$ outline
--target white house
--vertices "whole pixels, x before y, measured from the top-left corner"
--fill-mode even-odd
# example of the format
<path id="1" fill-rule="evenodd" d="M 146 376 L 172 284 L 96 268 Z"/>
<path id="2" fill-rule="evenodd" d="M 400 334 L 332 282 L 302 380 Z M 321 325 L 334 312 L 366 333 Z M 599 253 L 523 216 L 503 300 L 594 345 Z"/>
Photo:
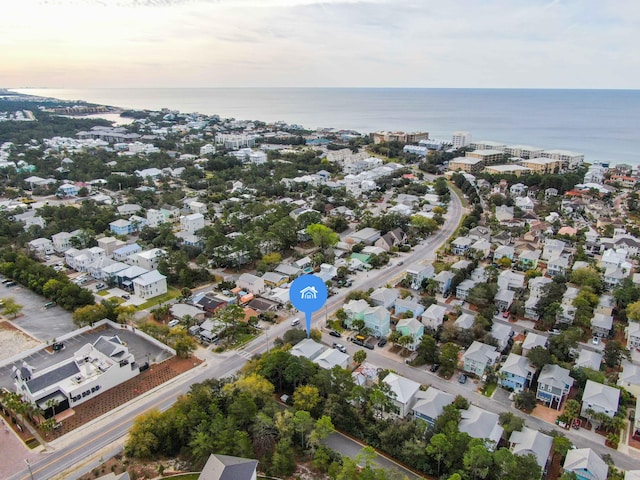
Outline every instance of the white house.
<path id="1" fill-rule="evenodd" d="M 194 234 L 205 226 L 204 216 L 200 213 L 195 213 L 188 215 L 180 217 L 180 225 L 182 230 L 190 234 Z"/>
<path id="2" fill-rule="evenodd" d="M 412 380 L 398 375 L 394 373 L 389 373 L 382 381 L 390 387 L 391 392 L 393 392 L 391 398 L 394 404 L 398 409 L 398 416 L 402 418 L 409 414 L 416 400 L 416 394 L 420 388 L 420 384 Z"/>
<path id="3" fill-rule="evenodd" d="M 258 295 L 265 291 L 265 284 L 262 278 L 252 274 L 247 273 L 243 273 L 238 279 L 237 286 L 248 293 L 252 293 Z"/>
<path id="4" fill-rule="evenodd" d="M 167 291 L 167 287 L 166 276 L 165 276 L 156 270 L 152 270 L 133 279 L 132 281 L 135 295 L 144 299 L 150 299 L 165 294 Z"/>

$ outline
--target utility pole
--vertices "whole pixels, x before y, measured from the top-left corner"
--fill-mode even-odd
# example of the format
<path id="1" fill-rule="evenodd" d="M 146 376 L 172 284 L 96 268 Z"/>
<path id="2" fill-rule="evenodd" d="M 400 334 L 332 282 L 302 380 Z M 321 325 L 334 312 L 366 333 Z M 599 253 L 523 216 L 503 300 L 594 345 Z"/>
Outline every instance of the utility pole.
<path id="1" fill-rule="evenodd" d="M 24 460 L 28 467 L 30 475 L 30 479 L 33 480 L 35 480 L 34 479 L 30 463 L 28 459 L 24 459 Z"/>

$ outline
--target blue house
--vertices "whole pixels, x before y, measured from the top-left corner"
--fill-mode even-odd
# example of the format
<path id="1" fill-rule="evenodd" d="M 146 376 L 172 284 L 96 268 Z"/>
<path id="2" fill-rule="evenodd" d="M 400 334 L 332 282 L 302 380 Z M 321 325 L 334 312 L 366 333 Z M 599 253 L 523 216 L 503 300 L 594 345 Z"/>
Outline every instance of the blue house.
<path id="1" fill-rule="evenodd" d="M 503 365 L 499 371 L 499 381 L 501 386 L 514 391 L 515 392 L 520 392 L 527 388 L 535 372 L 535 367 L 531 364 L 527 358 L 513 353 L 510 353 Z"/>
<path id="2" fill-rule="evenodd" d="M 120 219 L 114 221 L 109 224 L 110 228 L 110 231 L 117 235 L 128 235 L 134 231 L 134 227 L 133 223 L 127 220 Z"/>
<path id="3" fill-rule="evenodd" d="M 395 314 L 398 316 L 406 312 L 412 312 L 414 317 L 420 316 L 425 311 L 425 307 L 414 299 L 412 298 L 408 298 L 404 299 L 400 298 L 395 301 Z"/>
<path id="4" fill-rule="evenodd" d="M 79 190 L 77 186 L 73 184 L 62 184 L 58 189 L 58 195 L 66 197 L 70 197 L 77 196 Z"/>

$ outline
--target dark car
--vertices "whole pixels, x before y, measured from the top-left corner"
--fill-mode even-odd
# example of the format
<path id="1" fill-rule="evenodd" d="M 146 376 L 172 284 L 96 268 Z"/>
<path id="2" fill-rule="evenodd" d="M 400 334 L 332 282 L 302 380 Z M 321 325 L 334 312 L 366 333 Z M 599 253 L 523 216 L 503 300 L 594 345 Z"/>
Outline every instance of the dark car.
<path id="1" fill-rule="evenodd" d="M 332 336 L 335 337 L 341 337 L 341 333 L 334 330 L 332 330 L 328 333 Z"/>
<path id="2" fill-rule="evenodd" d="M 131 298 L 130 295 L 126 294 L 123 294 L 121 297 L 126 300 L 129 300 Z"/>
<path id="3" fill-rule="evenodd" d="M 465 384 L 467 380 L 467 376 L 465 374 L 461 374 L 458 379 L 458 382 L 461 384 Z"/>
<path id="4" fill-rule="evenodd" d="M 55 342 L 53 343 L 52 344 L 52 349 L 55 353 L 55 351 L 60 351 L 64 349 L 64 346 L 62 342 Z"/>
<path id="5" fill-rule="evenodd" d="M 435 363 L 430 367 L 430 372 L 435 373 L 439 369 L 440 365 L 441 364 Z"/>
<path id="6" fill-rule="evenodd" d="M 373 350 L 375 347 L 373 343 L 364 343 L 364 347 L 370 350 Z"/>
<path id="7" fill-rule="evenodd" d="M 381 348 L 385 346 L 387 343 L 387 338 L 385 337 L 381 337 L 383 338 L 380 338 L 377 344 L 377 346 Z"/>

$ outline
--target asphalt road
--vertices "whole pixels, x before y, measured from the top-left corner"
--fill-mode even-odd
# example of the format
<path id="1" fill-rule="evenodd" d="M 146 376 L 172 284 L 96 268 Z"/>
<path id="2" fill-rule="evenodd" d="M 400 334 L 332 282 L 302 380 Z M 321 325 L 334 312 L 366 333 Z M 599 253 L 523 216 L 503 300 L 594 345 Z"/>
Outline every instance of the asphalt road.
<path id="1" fill-rule="evenodd" d="M 53 449 L 43 453 L 40 459 L 31 464 L 34 479 L 64 478 L 76 478 L 86 471 L 93 457 L 100 456 L 105 459 L 117 452 L 116 446 L 122 443 L 135 417 L 153 408 L 164 410 L 170 407 L 179 395 L 188 392 L 191 384 L 201 382 L 209 378 L 221 378 L 237 372 L 248 359 L 265 351 L 270 341 L 283 334 L 290 326 L 287 321 L 274 326 L 241 350 L 213 356 L 202 366 L 180 378 L 172 381 L 135 400 L 129 405 L 112 412 L 107 418 L 100 419 L 54 442 Z M 537 430 L 547 430 L 557 429 L 553 425 L 516 410 L 505 395 L 495 394 L 492 400 L 476 392 L 473 382 L 462 385 L 455 381 L 442 379 L 422 368 L 409 367 L 388 352 L 377 350 L 367 351 L 368 360 L 381 367 L 392 369 L 423 384 L 430 385 L 448 392 L 465 396 L 475 405 L 497 413 L 511 411 L 525 418 L 528 426 Z M 354 280 L 353 289 L 375 288 L 403 275 L 405 268 L 416 263 L 427 264 L 435 255 L 435 250 L 446 241 L 455 230 L 462 215 L 462 205 L 456 195 L 452 195 L 452 201 L 443 228 L 408 254 L 403 256 L 404 264 L 361 274 Z M 629 469 L 637 468 L 638 460 L 605 447 L 590 437 L 590 433 L 562 430 L 564 434 L 578 447 L 590 447 L 599 454 L 610 454 L 618 468 Z M 328 300 L 326 307 L 312 316 L 314 326 L 335 312 L 343 304 L 347 291 L 343 290 Z M 331 441 L 332 446 L 349 455 L 360 450 L 360 444 L 343 438 Z M 25 466 L 23 470 L 14 474 L 10 480 L 29 480 L 29 472 Z M 334 338 L 323 333 L 323 341 L 330 346 Z M 388 466 L 387 460 L 378 456 L 380 466 Z"/>

